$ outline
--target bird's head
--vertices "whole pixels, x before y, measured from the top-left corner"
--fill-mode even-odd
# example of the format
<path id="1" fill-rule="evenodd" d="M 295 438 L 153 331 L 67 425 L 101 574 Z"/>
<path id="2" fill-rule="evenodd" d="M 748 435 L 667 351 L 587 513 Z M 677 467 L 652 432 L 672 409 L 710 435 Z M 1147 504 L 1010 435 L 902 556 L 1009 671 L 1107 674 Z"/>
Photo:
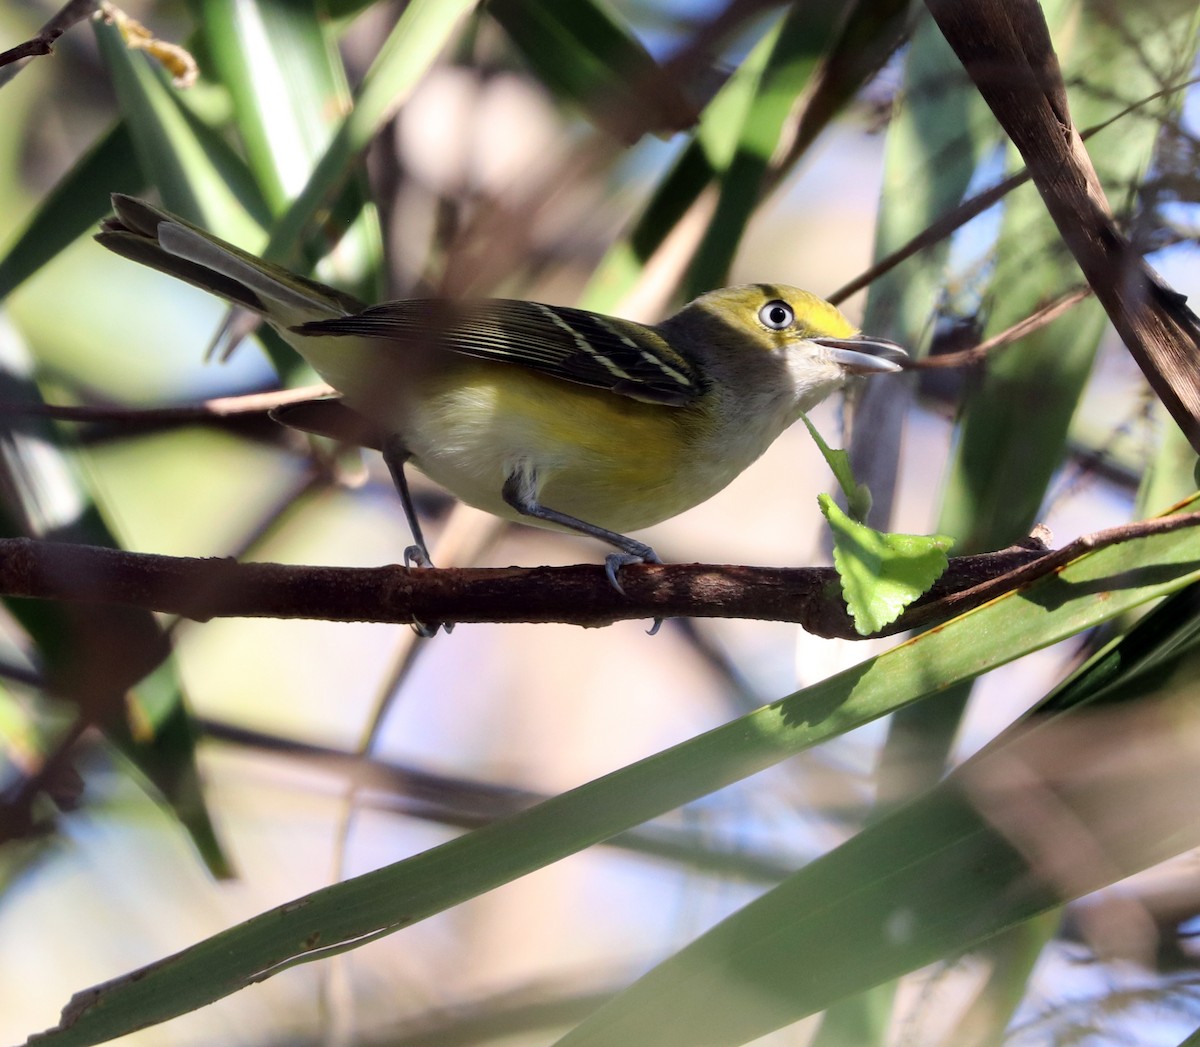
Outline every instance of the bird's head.
<path id="1" fill-rule="evenodd" d="M 807 410 L 844 383 L 847 377 L 899 371 L 909 359 L 905 350 L 893 342 L 862 335 L 836 307 L 807 291 L 781 284 L 751 284 L 720 289 L 700 296 L 659 326 L 661 331 L 675 344 L 686 345 L 721 387 L 741 392 L 753 410 L 763 398 L 790 400 L 796 412 Z"/>

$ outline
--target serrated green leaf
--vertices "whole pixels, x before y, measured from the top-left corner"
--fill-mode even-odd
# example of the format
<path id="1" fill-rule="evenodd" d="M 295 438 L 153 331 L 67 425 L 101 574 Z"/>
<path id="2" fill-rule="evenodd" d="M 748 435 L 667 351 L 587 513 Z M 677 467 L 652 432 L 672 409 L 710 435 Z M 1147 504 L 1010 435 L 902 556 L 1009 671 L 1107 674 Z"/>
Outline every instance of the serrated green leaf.
<path id="1" fill-rule="evenodd" d="M 834 564 L 842 583 L 843 594 L 857 631 L 864 637 L 875 633 L 896 619 L 911 602 L 927 591 L 948 566 L 947 550 L 953 545 L 953 539 L 944 535 L 911 535 L 880 532 L 854 521 L 841 510 L 828 494 L 818 495 L 818 502 L 834 534 Z"/>

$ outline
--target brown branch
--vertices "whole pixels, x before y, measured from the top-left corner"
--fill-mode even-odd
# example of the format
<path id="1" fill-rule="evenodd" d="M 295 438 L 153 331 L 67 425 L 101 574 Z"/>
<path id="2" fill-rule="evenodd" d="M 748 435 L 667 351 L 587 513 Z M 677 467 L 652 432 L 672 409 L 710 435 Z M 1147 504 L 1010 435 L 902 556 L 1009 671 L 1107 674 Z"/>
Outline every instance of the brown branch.
<path id="1" fill-rule="evenodd" d="M 949 594 L 938 601 L 941 610 L 948 611 L 947 618 L 961 613 L 1058 570 L 1082 555 L 1134 539 L 1167 533 L 1200 525 L 1200 512 L 1182 513 L 1120 525 L 1080 537 L 1057 550 L 1048 551 L 1004 574 Z"/>
<path id="2" fill-rule="evenodd" d="M 634 565 L 622 569 L 623 596 L 610 587 L 600 566 L 481 569 L 410 570 L 396 565 L 367 568 L 314 567 L 175 557 L 21 539 L 0 539 L 0 591 L 7 595 L 96 604 L 132 605 L 203 621 L 216 617 L 270 617 L 372 622 L 560 622 L 596 627 L 625 619 L 668 617 L 735 617 L 795 622 L 818 636 L 858 638 L 845 611 L 833 568 L 788 569 L 696 564 Z M 1081 553 L 1133 538 L 1200 524 L 1200 512 L 1135 523 L 1086 536 L 1053 553 L 1035 545 L 953 559 L 948 572 L 884 634 L 940 622 L 1061 566 Z"/>
<path id="3" fill-rule="evenodd" d="M 1125 344 L 1145 374 L 1149 382 L 1193 447 L 1200 451 L 1200 320 L 1185 304 L 1184 298 L 1160 279 L 1116 228 L 1101 185 L 1079 134 L 1071 120 L 1065 86 L 1042 11 L 1034 0 L 926 0 L 927 8 L 1010 139 L 1021 154 L 1055 225 Z"/>

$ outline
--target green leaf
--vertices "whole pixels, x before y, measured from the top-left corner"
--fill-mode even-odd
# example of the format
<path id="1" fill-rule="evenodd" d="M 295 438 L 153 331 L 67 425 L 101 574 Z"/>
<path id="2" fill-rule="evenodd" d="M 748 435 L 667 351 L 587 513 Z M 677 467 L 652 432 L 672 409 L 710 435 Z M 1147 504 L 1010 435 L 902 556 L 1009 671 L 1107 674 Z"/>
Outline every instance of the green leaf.
<path id="1" fill-rule="evenodd" d="M 234 125 L 245 148 L 248 164 L 272 213 L 279 214 L 303 188 L 336 129 L 341 115 L 351 110 L 352 101 L 343 66 L 329 28 L 311 0 L 206 0 L 192 4 L 216 73 L 233 102 Z M 348 181 L 334 219 L 316 236 L 307 260 L 318 261 L 317 277 L 373 301 L 381 294 L 382 240 L 376 210 L 368 203 L 365 173 Z M 337 251 L 330 252 L 330 230 L 337 230 Z"/>
<path id="2" fill-rule="evenodd" d="M 864 636 L 872 635 L 896 619 L 911 602 L 927 591 L 948 566 L 946 552 L 953 544 L 953 539 L 944 535 L 929 536 L 883 533 L 856 522 L 842 512 L 830 496 L 823 494 L 818 496 L 820 507 L 834 533 L 834 563 L 842 582 L 843 593 L 857 632 Z"/>
<path id="3" fill-rule="evenodd" d="M 764 39 L 763 45 L 769 49 L 760 77 L 753 83 L 754 96 L 739 129 L 733 156 L 718 176 L 719 194 L 716 208 L 685 281 L 685 297 L 692 297 L 728 282 L 729 268 L 746 228 L 764 192 L 771 160 L 780 147 L 780 138 L 822 55 L 817 48 L 826 40 L 813 32 L 811 6 L 799 3 Z"/>
<path id="4" fill-rule="evenodd" d="M 1200 655 L 1200 589 L 1194 583 L 1163 600 L 1121 639 L 1097 655 L 990 745 L 923 796 L 875 823 L 712 929 L 607 1003 L 559 1045 L 602 1047 L 641 1042 L 649 1028 L 655 1044 L 740 1044 L 926 964 L 984 946 L 990 954 L 1009 953 L 987 983 L 994 1015 L 1011 1013 L 1042 942 L 1051 932 L 1058 905 L 1195 846 L 1199 837 L 1188 799 L 1197 786 L 1195 679 Z M 1027 594 L 1042 608 L 1047 594 L 1029 590 L 1002 598 L 1019 604 Z M 959 1035 L 946 1042 L 984 1042 L 977 1036 Z"/>
<path id="5" fill-rule="evenodd" d="M 674 78 L 669 78 L 624 21 L 601 0 L 575 0 L 567 5 L 558 0 L 490 0 L 485 9 L 502 27 L 543 84 L 557 96 L 571 100 L 581 107 L 595 124 L 623 140 L 635 140 L 644 132 L 674 132 L 694 124 L 698 107 L 688 103 Z"/>
<path id="6" fill-rule="evenodd" d="M 41 671 L 57 696 L 74 702 L 79 716 L 103 729 L 108 740 L 121 749 L 168 801 L 215 877 L 230 876 L 231 866 L 222 851 L 204 802 L 195 757 L 195 738 L 185 705 L 182 684 L 161 623 L 146 609 L 120 605 L 75 606 L 53 602 L 7 598 L 3 604 L 36 646 Z M 120 545 L 103 519 L 83 479 L 62 447 L 58 431 L 48 420 L 12 415 L 0 435 L 0 535 L 28 536 L 115 548 Z M 11 403 L 41 405 L 41 393 L 32 378 L 32 364 L 16 337 L 0 340 L 0 386 Z"/>
<path id="7" fill-rule="evenodd" d="M 1102 622 L 1200 579 L 1200 527 L 1140 538 L 1083 556 L 1063 569 L 830 678 L 672 748 L 410 858 L 320 890 L 266 912 L 127 976 L 78 994 L 59 1026 L 29 1040 L 47 1047 L 94 1044 L 193 1010 L 299 963 L 324 958 L 394 932 L 760 771 L 809 747 Z M 844 994 L 866 987 L 878 973 L 868 950 L 843 965 L 847 980 L 837 987 Z M 865 921 L 850 902 L 837 925 L 821 927 L 827 952 L 846 937 L 846 920 Z M 943 931 L 948 951 L 974 940 L 978 928 L 960 918 Z M 898 837 L 912 852 L 936 864 L 939 854 L 924 851 L 929 825 Z M 1003 892 L 975 898 L 978 908 L 1010 904 Z M 941 882 L 926 881 L 924 898 L 936 908 Z M 662 1043 L 656 1035 L 617 1040 L 621 1043 Z M 1182 804 L 1178 813 L 1194 828 L 1190 805 Z M 826 960 L 818 955 L 812 969 L 819 975 Z M 859 938 L 870 932 L 866 925 L 853 931 Z"/>
<path id="8" fill-rule="evenodd" d="M 1025 537 L 1041 511 L 1048 485 L 1063 460 L 1069 428 L 1109 322 L 1099 302 L 1085 301 L 1057 320 L 1028 335 L 994 357 L 969 390 L 938 528 L 957 537 L 961 550 L 972 553 L 999 548 Z M 1134 99 L 1146 97 L 1164 85 L 1184 80 L 1197 55 L 1196 5 L 1160 0 L 1123 6 L 1120 19 L 1080 18 L 1077 4 L 1057 0 L 1044 4 L 1070 95 L 1071 116 L 1077 126 L 1088 127 L 1108 119 Z M 1034 186 L 1025 185 L 1008 196 L 994 258 L 994 274 L 986 293 L 991 305 L 983 337 L 991 337 L 1079 283 L 1079 271 Z M 1127 190 L 1141 179 L 1155 147 L 1162 121 L 1169 121 L 1184 97 L 1176 93 L 1113 126 L 1088 151 L 1119 215 L 1131 208 L 1136 197 Z M 906 293 L 921 302 L 921 287 Z"/>
<path id="9" fill-rule="evenodd" d="M 731 916 L 614 997 L 558 1042 L 557 1047 L 620 1047 L 651 1042 L 658 1047 L 734 1047 L 779 1029 L 860 991 L 948 957 L 958 957 L 1045 912 L 1198 845 L 1200 832 L 1188 801 L 1197 785 L 1195 704 L 1180 694 L 1169 710 L 1102 723 L 1089 723 L 1083 710 L 1010 731 L 929 793 L 877 822 Z M 1112 737 L 1127 731 L 1136 746 Z"/>
<path id="10" fill-rule="evenodd" d="M 641 277 L 644 268 L 717 175 L 725 170 L 733 160 L 741 127 L 753 103 L 763 71 L 772 54 L 779 29 L 777 25 L 766 32 L 705 109 L 694 135 L 657 187 L 628 235 L 613 245 L 598 266 L 580 304 L 587 308 L 603 312 L 615 310 Z"/>
<path id="11" fill-rule="evenodd" d="M 109 195 L 113 192 L 136 194 L 144 189 L 146 180 L 138 163 L 129 132 L 123 123 L 118 123 L 105 133 L 40 202 L 36 212 L 0 261 L 0 300 L 82 235 L 91 231 L 111 209 Z"/>
<path id="12" fill-rule="evenodd" d="M 117 97 L 143 176 L 158 190 L 168 208 L 229 240 L 252 250 L 261 245 L 264 235 L 261 225 L 251 216 L 251 209 L 261 213 L 261 199 L 252 199 L 257 191 L 242 162 L 215 132 L 208 130 L 179 104 L 177 88 L 171 87 L 162 69 L 143 54 L 129 51 L 117 27 L 96 20 L 93 25 L 102 56 L 110 72 Z"/>
<path id="13" fill-rule="evenodd" d="M 847 501 L 847 509 L 849 516 L 860 523 L 865 521 L 872 504 L 871 494 L 866 485 L 857 482 L 851 467 L 850 456 L 846 450 L 831 449 L 805 414 L 801 418 L 837 481 Z"/>
<path id="14" fill-rule="evenodd" d="M 300 246 L 304 243 L 315 219 L 335 201 L 362 155 L 384 124 L 394 115 L 444 49 L 461 20 L 474 7 L 474 0 L 413 0 L 406 7 L 364 77 L 353 108 L 339 124 L 300 193 L 274 225 L 264 256 L 283 264 L 294 262 Z"/>

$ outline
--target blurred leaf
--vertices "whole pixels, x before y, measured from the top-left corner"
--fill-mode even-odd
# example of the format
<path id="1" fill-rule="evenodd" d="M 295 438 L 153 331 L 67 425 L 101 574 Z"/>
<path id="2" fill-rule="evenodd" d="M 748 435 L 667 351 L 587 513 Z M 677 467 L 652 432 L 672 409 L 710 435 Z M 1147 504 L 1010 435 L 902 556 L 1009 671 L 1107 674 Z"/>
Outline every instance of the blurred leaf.
<path id="1" fill-rule="evenodd" d="M 359 158 L 386 121 L 393 116 L 444 49 L 460 21 L 474 6 L 474 0 L 413 0 L 406 7 L 365 76 L 352 110 L 344 117 L 297 198 L 275 224 L 264 255 L 281 263 L 293 262 L 312 225 L 334 201 L 352 173 Z"/>
<path id="2" fill-rule="evenodd" d="M 1200 833 L 1183 798 L 1200 786 L 1200 734 L 1193 689 L 1200 644 L 1200 586 L 1194 583 L 1174 593 L 1038 703 L 1037 708 L 924 796 L 874 824 L 725 921 L 652 971 L 559 1042 L 564 1045 L 641 1042 L 641 1032 L 653 1026 L 656 1044 L 739 1044 L 938 959 L 960 956 L 980 944 L 1009 950 L 985 988 L 1003 1000 L 989 1015 L 970 1014 L 998 1036 L 1023 994 L 1024 979 L 1057 921 L 1037 922 L 1065 902 L 1198 845 Z M 954 1042 L 977 1042 L 960 1023 Z M 1105 714 L 1120 707 L 1120 719 Z"/>
<path id="3" fill-rule="evenodd" d="M 67 1007 L 62 1025 L 29 1041 L 51 1047 L 96 1043 L 187 1012 L 288 968 L 365 944 L 753 774 L 803 749 L 1087 628 L 1200 578 L 1200 529 L 1190 528 L 1133 540 L 1085 555 L 1057 572 L 765 708 L 505 819 L 389 866 L 320 890 L 249 920 L 128 976 L 83 992 Z M 789 887 L 791 904 L 774 902 L 779 936 L 723 959 L 727 971 L 760 977 L 760 960 L 778 946 L 791 951 L 789 930 L 821 927 L 811 958 L 812 987 L 801 987 L 791 966 L 776 970 L 763 985 L 774 987 L 784 978 L 790 995 L 783 1005 L 796 1012 L 822 996 L 847 995 L 917 961 L 965 948 L 1025 913 L 1058 902 L 1028 878 L 1016 852 L 979 828 L 977 813 L 949 790 L 915 814 L 891 820 L 863 844 L 857 839 L 811 867 L 824 886 L 818 896 L 842 906 L 834 920 L 806 888 Z M 735 977 L 721 989 L 709 982 L 710 999 L 687 1014 L 657 1012 L 657 1032 L 612 1042 L 664 1044 L 669 1030 L 727 1005 L 745 983 Z M 917 918 L 936 921 L 915 940 L 893 918 L 898 911 L 892 887 L 914 890 Z M 969 889 L 946 896 L 962 873 L 955 856 L 975 863 L 981 842 L 1002 862 L 985 861 Z M 624 997 L 579 1034 L 644 1015 Z M 872 910 L 865 910 L 846 888 L 854 881 L 869 887 Z M 1171 808 L 1195 833 L 1190 803 Z M 864 853 L 889 855 L 885 863 L 861 864 Z M 777 1019 L 777 1002 L 754 1021 Z M 950 841 L 950 850 L 930 850 L 934 841 Z M 697 1032 L 691 1043 L 716 1042 Z"/>
<path id="4" fill-rule="evenodd" d="M 206 0 L 202 3 L 192 3 L 213 59 L 214 70 L 233 99 L 236 132 L 245 144 L 249 165 L 272 213 L 279 214 L 303 188 L 343 116 L 351 110 L 352 102 L 339 54 L 314 4 L 303 0 Z M 319 277 L 373 301 L 381 295 L 382 241 L 375 208 L 367 203 L 364 177 L 349 179 L 339 210 L 337 251 L 330 252 L 327 243 L 319 243 L 312 256 L 323 259 L 317 267 Z"/>
<path id="5" fill-rule="evenodd" d="M 131 138 L 124 124 L 118 123 L 101 137 L 41 201 L 34 215 L 0 262 L 0 300 L 82 235 L 91 231 L 111 209 L 109 197 L 112 192 L 136 194 L 145 189 L 146 181 L 141 172 Z"/>
<path id="6" fill-rule="evenodd" d="M 783 152 L 781 145 L 802 93 L 810 89 L 817 63 L 834 57 L 823 53 L 822 46 L 829 44 L 833 23 L 829 20 L 834 4 L 798 4 L 791 7 L 776 29 L 769 34 L 769 52 L 740 128 L 731 162 L 718 173 L 719 195 L 716 209 L 689 269 L 683 294 L 687 299 L 729 282 L 729 269 L 749 221 L 769 185 L 782 174 L 782 170 L 771 171 L 771 160 Z M 886 17 L 881 24 L 862 16 L 884 6 L 874 0 L 864 3 L 851 3 L 841 26 L 878 26 L 887 33 L 892 22 Z M 840 100 L 845 103 L 877 67 L 862 71 Z M 825 126 L 825 122 L 810 121 L 808 143 Z M 803 148 L 788 153 L 789 166 L 801 159 Z M 855 53 L 862 55 L 861 41 L 856 41 Z M 833 35 L 832 42 L 835 46 L 841 38 Z M 899 42 L 889 34 L 892 46 Z"/>
<path id="7" fill-rule="evenodd" d="M 1000 129 L 927 11 L 920 16 L 904 63 L 904 77 L 887 131 L 882 184 L 876 221 L 873 261 L 877 262 L 914 239 L 963 200 L 983 158 L 993 152 L 1001 139 Z M 913 356 L 925 355 L 932 338 L 942 295 L 951 243 L 947 238 L 924 249 L 870 283 L 862 327 L 875 336 L 890 338 L 905 346 Z M 903 425 L 912 402 L 914 380 L 902 377 L 893 383 L 866 383 L 857 392 L 850 453 L 854 471 L 872 491 L 875 506 L 865 522 L 884 530 L 891 525 L 893 494 L 897 482 Z"/>
<path id="8" fill-rule="evenodd" d="M 220 138 L 182 110 L 163 72 L 142 55 L 128 50 L 116 28 L 98 20 L 94 25 L 102 56 L 107 64 L 142 172 L 159 192 L 167 208 L 250 250 L 263 243 L 262 226 L 253 219 L 244 201 L 253 184 L 244 166 Z M 252 207 L 261 214 L 261 197 L 249 200 Z"/>
<path id="9" fill-rule="evenodd" d="M 1152 407 L 1152 420 L 1159 435 L 1158 445 L 1153 458 L 1143 473 L 1135 505 L 1135 513 L 1144 516 L 1163 511 L 1195 490 L 1200 483 L 1196 475 L 1200 467 L 1196 453 L 1181 430 L 1160 403 L 1156 402 Z"/>
<path id="10" fill-rule="evenodd" d="M 846 996 L 948 957 L 958 958 L 996 935 L 1199 844 L 1200 831 L 1186 799 L 1200 784 L 1195 702 L 1176 701 L 1170 710 L 1127 711 L 1123 717 L 1078 710 L 1011 730 L 927 794 L 867 828 L 733 915 L 649 973 L 560 1040 L 561 1047 L 599 1047 L 648 1042 L 660 1045 L 738 1045 L 807 1016 Z"/>
<path id="11" fill-rule="evenodd" d="M 649 54 L 628 26 L 603 0 L 573 0 L 568 5 L 556 0 L 489 0 L 484 8 L 501 25 L 539 80 L 556 96 L 578 104 L 593 122 L 622 141 L 635 142 L 642 134 L 680 131 L 694 124 L 699 107 L 688 103 L 678 84 Z"/>
<path id="12" fill-rule="evenodd" d="M 1164 600 L 1134 623 L 1125 634 L 1112 640 L 1098 651 L 1039 703 L 1036 712 L 1043 714 L 1063 712 L 1085 704 L 1120 703 L 1150 696 L 1164 687 L 1177 672 L 1181 659 L 1192 658 L 1200 642 L 1200 588 L 1189 586 Z"/>
<path id="13" fill-rule="evenodd" d="M 53 694 L 74 702 L 83 721 L 97 725 L 127 755 L 170 804 L 214 876 L 228 876 L 231 868 L 221 849 L 198 786 L 193 739 L 184 708 L 181 683 L 164 633 L 153 613 L 127 606 L 73 606 L 44 601 L 6 599 L 3 604 L 35 644 L 41 672 Z M 0 534 L 113 547 L 119 546 L 59 443 L 57 432 L 46 420 L 11 414 L 0 417 Z M 14 336 L 5 338 L 0 330 L 0 401 L 41 404 L 41 395 L 30 376 L 31 363 Z"/>
<path id="14" fill-rule="evenodd" d="M 702 246 L 687 249 L 689 258 L 698 251 L 690 266 L 685 262 L 677 268 L 688 271 L 686 293 L 694 294 L 723 283 L 747 222 L 763 193 L 794 165 L 836 112 L 837 106 L 822 106 L 820 113 L 806 111 L 802 123 L 803 142 L 793 140 L 782 161 L 775 157 L 788 130 L 798 96 L 809 85 L 818 63 L 829 58 L 829 50 L 853 38 L 850 24 L 870 23 L 870 38 L 888 37 L 885 52 L 895 45 L 895 21 L 873 18 L 879 6 L 871 2 L 851 5 L 795 4 L 765 32 L 703 112 L 695 135 L 659 184 L 629 234 L 611 247 L 596 272 L 581 302 L 588 308 L 614 312 L 641 278 L 645 266 L 714 181 L 720 190 L 713 217 L 706 222 Z M 854 92 L 838 95 L 834 85 L 845 87 L 845 80 L 836 78 L 822 83 L 843 101 Z M 855 75 L 867 76 L 865 66 Z"/>
<path id="15" fill-rule="evenodd" d="M 127 697 L 129 713 L 107 724 L 106 735 L 165 799 L 188 833 L 211 874 L 219 880 L 235 876 L 234 867 L 224 852 L 207 808 L 196 758 L 198 735 L 183 697 L 176 661 L 172 657 L 143 679 Z M 131 720 L 137 718 L 140 730 L 131 729 Z"/>
<path id="16" fill-rule="evenodd" d="M 1049 482 L 1063 460 L 1069 425 L 1089 376 L 1107 320 L 1099 303 L 1084 301 L 1065 316 L 1004 349 L 968 388 L 937 529 L 956 538 L 962 554 L 999 548 L 1025 537 L 1041 511 Z M 1097 124 L 1183 75 L 1195 55 L 1194 5 L 1165 0 L 1108 8 L 1103 16 L 1080 18 L 1080 5 L 1072 0 L 1044 3 L 1070 93 L 1072 116 L 1078 127 Z M 1034 188 L 1027 185 L 1009 194 L 984 293 L 986 321 L 981 338 L 1000 332 L 1078 283 L 1080 273 Z M 882 795 L 901 798 L 939 779 L 970 690 L 965 687 L 896 717 L 881 773 Z M 1151 155 L 1161 119 L 1178 101 L 1168 98 L 1128 116 L 1088 144 L 1103 184 L 1121 193 L 1137 182 Z M 894 290 L 904 304 L 896 315 L 917 320 L 928 299 L 933 275 L 917 273 L 915 285 Z M 941 142 L 931 112 L 913 131 Z M 864 419 L 864 430 L 887 433 L 877 415 Z M 919 199 L 918 186 L 898 195 Z M 974 103 L 963 115 L 978 120 Z M 954 166 L 952 151 L 942 163 Z"/>
<path id="17" fill-rule="evenodd" d="M 754 100 L 756 89 L 773 49 L 779 30 L 778 24 L 766 32 L 705 109 L 693 137 L 657 187 L 629 234 L 611 247 L 597 268 L 581 302 L 585 308 L 611 313 L 638 282 L 647 263 L 717 175 L 729 165 L 735 153 L 739 131 Z"/>
<path id="18" fill-rule="evenodd" d="M 1069 423 L 1087 380 L 1107 319 L 1099 303 L 1085 300 L 1067 316 L 1023 339 L 992 360 L 967 402 L 961 434 L 947 487 L 939 529 L 959 537 L 964 553 L 998 548 L 1024 537 L 1036 519 L 1048 484 L 1063 455 Z M 1183 78 L 1196 57 L 1195 5 L 1159 0 L 1113 8 L 1108 16 L 1078 19 L 1078 5 L 1058 0 L 1045 6 L 1052 27 L 1070 23 L 1072 32 L 1055 34 L 1065 78 L 1071 85 L 1072 118 L 1079 127 L 1096 124 L 1164 84 Z M 997 333 L 1078 282 L 1078 270 L 1033 186 L 1024 186 L 1008 196 L 991 287 L 992 306 L 984 336 Z M 1180 103 L 1169 96 L 1161 101 L 1157 114 L 1144 109 L 1092 140 L 1090 151 L 1103 184 L 1119 195 L 1114 206 L 1127 210 L 1126 187 L 1136 184 L 1149 161 L 1163 114 Z"/>
<path id="19" fill-rule="evenodd" d="M 953 544 L 953 539 L 942 535 L 925 536 L 883 533 L 856 522 L 841 511 L 830 496 L 821 493 L 818 502 L 834 534 L 834 560 L 848 609 L 860 635 L 867 636 L 878 632 L 897 618 L 909 604 L 927 591 L 948 567 L 946 552 Z"/>
<path id="20" fill-rule="evenodd" d="M 790 169 L 829 124 L 840 116 L 904 43 L 910 32 L 909 18 L 913 17 L 912 6 L 902 0 L 848 0 L 848 2 L 805 5 L 814 9 L 809 31 L 815 47 L 828 36 L 830 41 L 819 48 L 824 51 L 819 77 L 815 80 L 811 95 L 806 96 L 787 155 L 780 163 L 781 169 Z"/>

